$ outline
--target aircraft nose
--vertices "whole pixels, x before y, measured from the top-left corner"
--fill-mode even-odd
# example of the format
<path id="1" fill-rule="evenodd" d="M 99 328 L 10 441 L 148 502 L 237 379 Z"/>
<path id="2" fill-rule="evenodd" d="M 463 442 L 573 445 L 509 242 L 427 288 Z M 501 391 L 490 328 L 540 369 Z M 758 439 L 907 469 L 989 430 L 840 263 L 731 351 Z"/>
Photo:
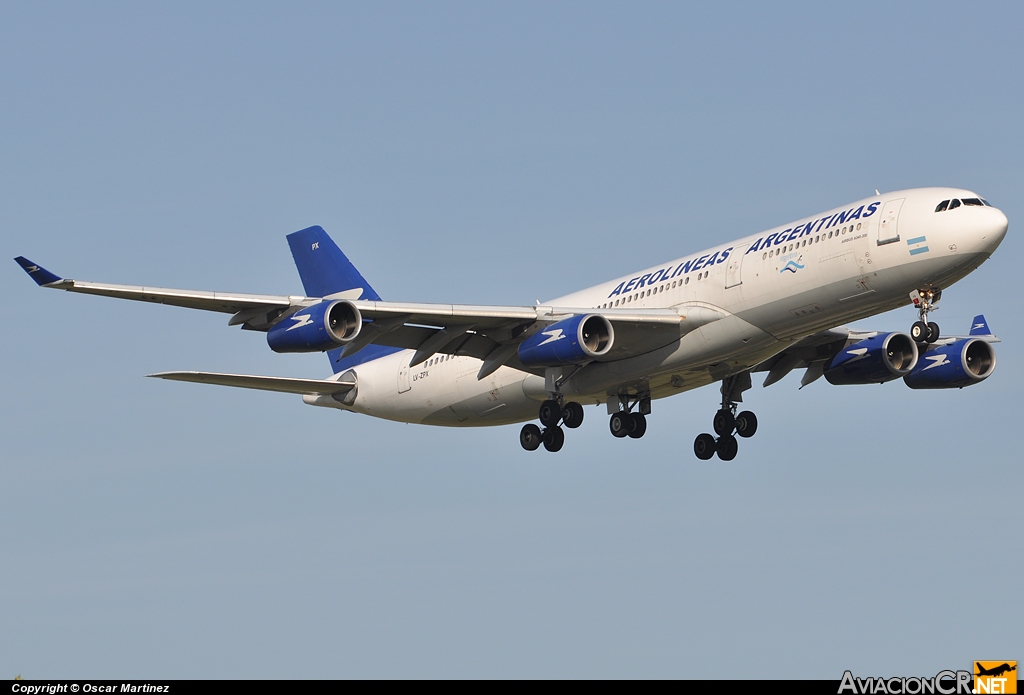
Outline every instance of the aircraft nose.
<path id="1" fill-rule="evenodd" d="M 978 230 L 980 244 L 990 253 L 994 251 L 1005 237 L 1008 227 L 1008 218 L 1002 211 L 996 208 L 990 207 L 985 209 L 986 218 Z"/>

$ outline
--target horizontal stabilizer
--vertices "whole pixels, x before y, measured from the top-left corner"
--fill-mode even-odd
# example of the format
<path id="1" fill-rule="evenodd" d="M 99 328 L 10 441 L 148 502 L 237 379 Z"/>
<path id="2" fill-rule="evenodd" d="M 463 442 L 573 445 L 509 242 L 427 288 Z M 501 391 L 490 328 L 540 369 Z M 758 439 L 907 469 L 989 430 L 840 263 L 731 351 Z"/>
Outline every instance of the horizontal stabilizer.
<path id="1" fill-rule="evenodd" d="M 35 264 L 25 257 L 20 256 L 14 259 L 29 275 L 38 285 L 45 286 L 60 281 L 61 278 L 42 267 Z"/>
<path id="2" fill-rule="evenodd" d="M 993 335 L 983 314 L 975 317 L 969 334 L 972 336 L 987 335 Z"/>
<path id="3" fill-rule="evenodd" d="M 324 380 L 232 374 L 186 371 L 182 372 L 166 372 L 148 375 L 152 377 L 170 380 L 221 385 L 243 388 L 296 394 L 333 395 L 347 392 L 355 387 L 355 381 Z"/>

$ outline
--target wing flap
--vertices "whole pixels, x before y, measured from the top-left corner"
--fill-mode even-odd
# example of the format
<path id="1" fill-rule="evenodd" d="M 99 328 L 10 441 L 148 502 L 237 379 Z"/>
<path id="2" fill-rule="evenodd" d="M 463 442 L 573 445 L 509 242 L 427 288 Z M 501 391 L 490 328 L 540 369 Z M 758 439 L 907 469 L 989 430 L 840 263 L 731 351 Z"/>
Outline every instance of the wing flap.
<path id="1" fill-rule="evenodd" d="M 247 375 L 191 371 L 152 373 L 149 377 L 169 380 L 220 385 L 259 390 L 298 394 L 331 395 L 346 393 L 356 386 L 355 381 L 305 379 L 299 378 Z"/>

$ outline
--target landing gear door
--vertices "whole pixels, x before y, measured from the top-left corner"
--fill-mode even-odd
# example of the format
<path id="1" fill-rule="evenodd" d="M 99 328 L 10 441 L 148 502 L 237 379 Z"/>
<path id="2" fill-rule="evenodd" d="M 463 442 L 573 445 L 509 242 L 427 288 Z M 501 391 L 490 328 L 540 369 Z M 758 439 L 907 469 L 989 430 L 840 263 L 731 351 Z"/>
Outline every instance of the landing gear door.
<path id="1" fill-rule="evenodd" d="M 409 391 L 411 388 L 411 370 L 409 366 L 413 356 L 411 352 L 401 363 L 401 366 L 398 373 L 398 393 L 403 393 Z"/>
<path id="2" fill-rule="evenodd" d="M 898 218 L 905 199 L 901 198 L 886 202 L 882 210 L 878 228 L 877 245 L 882 245 L 899 241 L 900 237 L 898 231 Z"/>
<path id="3" fill-rule="evenodd" d="M 741 272 L 743 260 L 746 254 L 746 250 L 750 245 L 744 244 L 733 249 L 730 253 L 727 263 L 725 288 L 728 289 L 742 284 Z"/>

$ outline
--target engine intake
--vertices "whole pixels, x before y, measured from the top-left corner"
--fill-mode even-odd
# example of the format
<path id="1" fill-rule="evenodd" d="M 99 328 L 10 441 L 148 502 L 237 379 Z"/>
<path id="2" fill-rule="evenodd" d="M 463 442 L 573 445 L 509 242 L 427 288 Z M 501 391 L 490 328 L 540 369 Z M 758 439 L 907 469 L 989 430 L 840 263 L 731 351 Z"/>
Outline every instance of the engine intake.
<path id="1" fill-rule="evenodd" d="M 906 376 L 911 372 L 917 363 L 919 354 L 916 343 L 906 334 L 893 332 L 882 334 L 860 341 L 843 349 L 825 365 L 824 376 L 829 382 L 835 385 L 882 383 Z"/>
<path id="2" fill-rule="evenodd" d="M 267 341 L 272 350 L 279 353 L 312 352 L 326 351 L 349 342 L 358 335 L 362 326 L 362 315 L 354 304 L 345 300 L 338 300 L 331 302 L 321 302 L 289 316 L 268 330 Z"/>
<path id="3" fill-rule="evenodd" d="M 614 331 L 610 322 L 601 315 L 592 314 L 574 316 L 551 325 L 526 339 L 519 345 L 518 352 L 519 358 L 523 365 L 531 367 L 552 366 L 562 366 L 589 361 L 609 353 L 614 341 Z"/>
<path id="4" fill-rule="evenodd" d="M 921 360 L 913 371 L 904 377 L 905 384 L 914 389 L 930 389 L 961 388 L 978 383 L 992 374 L 996 365 L 995 353 L 991 344 L 983 340 L 966 338 L 946 345 L 936 346 L 926 351 Z"/>

